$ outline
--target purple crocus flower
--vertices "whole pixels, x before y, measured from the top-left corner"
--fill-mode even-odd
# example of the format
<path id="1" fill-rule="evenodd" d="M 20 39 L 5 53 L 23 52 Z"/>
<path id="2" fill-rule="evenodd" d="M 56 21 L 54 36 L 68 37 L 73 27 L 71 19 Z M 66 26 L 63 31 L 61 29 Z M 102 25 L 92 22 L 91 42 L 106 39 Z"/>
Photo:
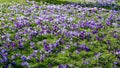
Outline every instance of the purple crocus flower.
<path id="1" fill-rule="evenodd" d="M 37 5 L 35 5 L 35 8 L 38 9 L 40 7 Z"/>
<path id="2" fill-rule="evenodd" d="M 64 68 L 64 66 L 60 64 L 58 67 L 59 68 Z"/>
<path id="3" fill-rule="evenodd" d="M 10 38 L 7 38 L 6 40 L 7 42 L 11 42 Z"/>
<path id="4" fill-rule="evenodd" d="M 88 51 L 86 52 L 90 51 L 90 48 L 85 45 L 86 44 L 81 44 L 80 47 L 80 51 L 81 49 L 86 51 Z"/>
<path id="5" fill-rule="evenodd" d="M 98 28 L 103 28 L 103 25 L 102 24 L 98 24 L 97 27 Z"/>
<path id="6" fill-rule="evenodd" d="M 101 38 L 98 36 L 96 36 L 96 39 L 99 41 L 101 41 Z"/>
<path id="7" fill-rule="evenodd" d="M 44 50 L 48 52 L 50 49 L 48 44 L 47 43 L 45 39 L 43 42 Z"/>
<path id="8" fill-rule="evenodd" d="M 83 28 L 87 25 L 85 23 L 81 23 L 80 26 L 81 27 Z"/>
<path id="9" fill-rule="evenodd" d="M 70 45 L 66 45 L 65 49 L 69 49 L 70 47 Z"/>
<path id="10" fill-rule="evenodd" d="M 11 63 L 12 66 L 15 66 L 16 64 L 15 60 L 14 62 L 13 60 Z"/>
<path id="11" fill-rule="evenodd" d="M 102 37 L 96 36 L 96 38 L 99 42 L 100 41 L 104 40 L 105 36 Z"/>
<path id="12" fill-rule="evenodd" d="M 11 42 L 11 46 L 14 47 L 17 45 L 13 42 Z"/>
<path id="13" fill-rule="evenodd" d="M 33 48 L 35 47 L 35 43 L 34 42 L 30 42 L 30 47 Z"/>
<path id="14" fill-rule="evenodd" d="M 16 28 L 21 28 L 22 26 L 23 25 L 17 22 L 15 22 L 14 25 Z"/>
<path id="15" fill-rule="evenodd" d="M 94 34 L 98 33 L 98 30 L 92 30 L 92 34 Z"/>
<path id="16" fill-rule="evenodd" d="M 59 43 L 58 39 L 54 45 L 54 47 L 58 47 Z"/>
<path id="17" fill-rule="evenodd" d="M 21 59 L 24 61 L 28 60 L 27 59 L 27 57 L 23 55 L 22 57 L 21 55 Z"/>
<path id="18" fill-rule="evenodd" d="M 44 45 L 45 52 L 46 51 L 50 50 L 49 49 L 48 45 Z"/>
<path id="19" fill-rule="evenodd" d="M 9 66 L 10 65 L 6 64 L 2 67 L 5 68 L 9 68 Z"/>
<path id="20" fill-rule="evenodd" d="M 106 24 L 107 26 L 111 26 L 113 24 L 109 21 L 107 21 Z"/>
<path id="21" fill-rule="evenodd" d="M 115 65 L 119 63 L 115 61 L 114 63 Z"/>
<path id="22" fill-rule="evenodd" d="M 21 65 L 23 66 L 27 66 L 28 68 L 29 64 L 29 63 L 25 61 L 26 62 L 22 62 Z"/>
<path id="23" fill-rule="evenodd" d="M 114 38 L 118 38 L 120 37 L 116 34 L 114 34 L 113 36 Z"/>
<path id="24" fill-rule="evenodd" d="M 6 43 L 2 45 L 5 45 L 3 46 L 9 47 L 10 45 Z"/>
<path id="25" fill-rule="evenodd" d="M 5 39 L 5 35 L 3 35 L 1 36 L 2 40 Z"/>
<path id="26" fill-rule="evenodd" d="M 85 35 L 86 31 L 81 31 L 79 35 L 83 40 L 85 37 Z"/>
<path id="27" fill-rule="evenodd" d="M 100 19 L 103 17 L 99 16 L 97 17 Z"/>
<path id="28" fill-rule="evenodd" d="M 7 52 L 7 50 L 3 49 L 0 51 L 3 53 Z"/>
<path id="29" fill-rule="evenodd" d="M 32 36 L 36 36 L 38 34 L 37 31 L 31 31 L 30 35 Z"/>
<path id="30" fill-rule="evenodd" d="M 77 25 L 76 24 L 72 24 L 71 27 L 71 29 L 76 29 L 77 27 Z"/>
<path id="31" fill-rule="evenodd" d="M 67 64 L 64 66 L 67 68 L 69 68 L 69 65 Z"/>
<path id="32" fill-rule="evenodd" d="M 24 46 L 24 44 L 23 43 L 19 41 L 18 44 L 19 44 L 19 48 L 23 48 Z"/>
<path id="33" fill-rule="evenodd" d="M 9 58 L 8 60 L 7 56 L 2 56 L 4 61 L 4 62 L 8 62 Z"/>
<path id="34" fill-rule="evenodd" d="M 36 19 L 38 20 L 35 20 L 36 24 L 39 25 L 41 24 L 40 20 Z"/>
<path id="35" fill-rule="evenodd" d="M 16 40 L 21 39 L 21 36 L 17 34 L 16 33 L 15 39 L 18 39 Z"/>
<path id="36" fill-rule="evenodd" d="M 109 46 L 111 44 L 110 40 L 109 40 L 106 42 Z"/>
<path id="37" fill-rule="evenodd" d="M 42 56 L 40 58 L 41 62 L 43 62 L 45 58 L 46 57 Z"/>
<path id="38" fill-rule="evenodd" d="M 117 55 L 120 55 L 120 50 L 119 48 L 116 52 Z"/>
<path id="39" fill-rule="evenodd" d="M 15 59 L 16 57 L 17 56 L 13 55 L 12 54 L 11 59 Z"/>
<path id="40" fill-rule="evenodd" d="M 118 18 L 117 21 L 120 21 L 120 18 Z"/>

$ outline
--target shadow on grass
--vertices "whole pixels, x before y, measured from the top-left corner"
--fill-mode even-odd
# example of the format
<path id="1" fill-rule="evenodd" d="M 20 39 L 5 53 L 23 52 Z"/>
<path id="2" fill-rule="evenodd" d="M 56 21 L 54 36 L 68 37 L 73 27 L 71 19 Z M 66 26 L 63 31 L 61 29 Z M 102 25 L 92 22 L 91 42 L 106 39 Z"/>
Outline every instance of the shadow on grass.
<path id="1" fill-rule="evenodd" d="M 89 3 L 85 4 L 77 3 L 83 7 L 95 7 L 102 8 L 110 10 L 115 10 L 120 11 L 120 6 L 115 4 L 106 4 L 108 3 L 103 4 L 99 4 L 95 3 L 97 4 L 93 3 Z"/>
<path id="2" fill-rule="evenodd" d="M 90 8 L 94 7 L 103 8 L 110 10 L 116 10 L 120 11 L 120 5 L 114 4 L 109 4 L 105 3 L 105 4 L 91 3 L 84 3 L 78 2 L 78 3 L 66 1 L 52 0 L 36 0 L 34 1 L 38 2 L 42 1 L 43 3 L 47 2 L 46 3 L 58 5 L 61 4 L 72 4 L 79 5 L 83 7 L 92 7 Z"/>
<path id="3" fill-rule="evenodd" d="M 46 3 L 44 2 L 51 4 L 57 4 L 55 5 L 62 4 L 66 4 L 71 3 L 69 1 L 65 1 L 55 0 L 34 0 L 37 2 L 43 1 L 41 2 Z"/>

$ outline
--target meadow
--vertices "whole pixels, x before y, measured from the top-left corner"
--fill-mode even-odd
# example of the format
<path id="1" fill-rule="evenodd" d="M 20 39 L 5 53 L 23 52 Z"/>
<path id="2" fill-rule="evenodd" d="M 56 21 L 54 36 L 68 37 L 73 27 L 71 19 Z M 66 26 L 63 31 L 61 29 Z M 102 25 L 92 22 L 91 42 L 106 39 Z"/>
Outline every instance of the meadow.
<path id="1" fill-rule="evenodd" d="M 103 0 L 106 2 L 99 2 L 96 0 L 96 2 L 88 0 L 40 0 L 42 1 L 37 0 L 33 1 L 26 0 L 0 0 L 0 68 L 119 68 L 120 66 L 120 2 L 116 0 Z"/>

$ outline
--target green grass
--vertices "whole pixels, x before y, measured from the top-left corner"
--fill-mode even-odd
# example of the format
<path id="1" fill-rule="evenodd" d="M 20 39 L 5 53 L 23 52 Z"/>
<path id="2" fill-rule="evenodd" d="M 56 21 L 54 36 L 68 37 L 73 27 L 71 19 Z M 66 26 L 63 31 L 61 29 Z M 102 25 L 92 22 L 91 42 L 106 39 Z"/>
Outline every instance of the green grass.
<path id="1" fill-rule="evenodd" d="M 8 3 L 13 3 L 13 2 L 22 4 L 26 2 L 26 0 L 0 0 L 0 3 L 5 3 L 10 4 Z"/>

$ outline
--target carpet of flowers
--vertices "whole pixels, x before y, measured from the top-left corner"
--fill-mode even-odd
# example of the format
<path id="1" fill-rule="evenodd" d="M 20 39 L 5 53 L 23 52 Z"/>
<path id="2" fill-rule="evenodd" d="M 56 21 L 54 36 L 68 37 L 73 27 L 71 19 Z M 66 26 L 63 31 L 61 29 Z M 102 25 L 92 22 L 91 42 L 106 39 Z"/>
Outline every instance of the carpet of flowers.
<path id="1" fill-rule="evenodd" d="M 86 68 L 101 67 L 105 68 L 120 67 L 120 11 L 114 10 L 109 10 L 102 8 L 95 7 L 91 8 L 85 7 L 81 7 L 81 5 L 71 4 L 64 4 L 58 5 L 48 4 L 38 5 L 37 2 L 31 1 L 26 4 L 22 4 L 8 5 L 3 4 L 0 12 L 0 67 L 3 68 L 57 68 L 55 67 L 63 68 Z"/>

